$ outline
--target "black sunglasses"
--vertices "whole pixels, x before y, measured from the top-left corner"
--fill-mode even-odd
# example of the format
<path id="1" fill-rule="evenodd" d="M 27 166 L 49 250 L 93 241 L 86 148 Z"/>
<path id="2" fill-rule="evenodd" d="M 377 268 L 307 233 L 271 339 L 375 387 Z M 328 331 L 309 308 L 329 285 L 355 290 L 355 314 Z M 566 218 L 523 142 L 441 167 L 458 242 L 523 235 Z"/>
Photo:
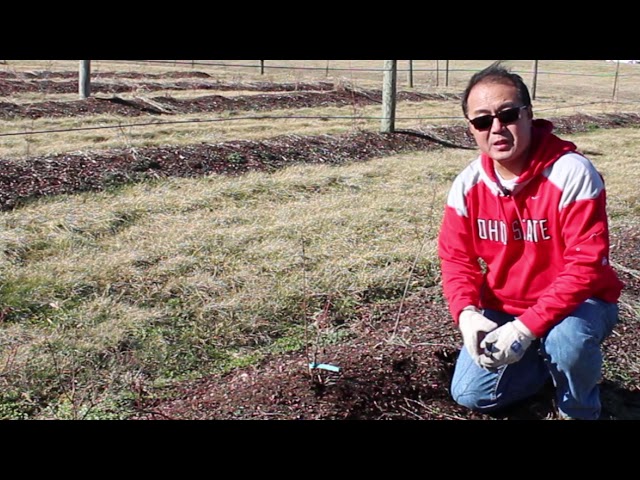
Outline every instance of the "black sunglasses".
<path id="1" fill-rule="evenodd" d="M 508 125 L 517 121 L 520 116 L 520 110 L 527 108 L 526 104 L 525 106 L 515 107 L 503 110 L 494 115 L 483 115 L 472 119 L 468 119 L 475 129 L 482 131 L 491 128 L 494 118 L 498 118 L 498 119 L 502 125 Z"/>

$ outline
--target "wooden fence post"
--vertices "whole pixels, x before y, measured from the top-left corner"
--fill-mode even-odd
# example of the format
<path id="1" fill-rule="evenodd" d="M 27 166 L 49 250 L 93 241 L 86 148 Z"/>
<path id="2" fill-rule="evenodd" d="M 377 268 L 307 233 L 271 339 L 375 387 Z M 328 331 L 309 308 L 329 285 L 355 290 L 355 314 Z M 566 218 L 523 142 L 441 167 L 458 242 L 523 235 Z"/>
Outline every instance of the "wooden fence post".
<path id="1" fill-rule="evenodd" d="M 616 69 L 615 73 L 613 89 L 612 96 L 612 100 L 615 100 L 617 95 L 618 83 L 619 70 L 620 66 L 620 61 L 616 59 Z"/>
<path id="2" fill-rule="evenodd" d="M 409 69 L 408 78 L 409 88 L 413 88 L 413 61 L 411 60 L 409 60 Z"/>
<path id="3" fill-rule="evenodd" d="M 535 100 L 536 96 L 537 81 L 538 71 L 538 60 L 534 60 L 533 80 L 532 83 L 532 100 Z"/>
<path id="4" fill-rule="evenodd" d="M 449 60 L 446 60 L 446 73 L 445 82 L 445 86 L 449 86 Z"/>
<path id="5" fill-rule="evenodd" d="M 90 60 L 81 60 L 79 67 L 79 93 L 80 99 L 85 99 L 89 97 L 91 92 L 90 77 Z"/>
<path id="6" fill-rule="evenodd" d="M 383 87 L 383 103 L 381 127 L 381 133 L 393 133 L 395 129 L 395 116 L 396 90 L 397 60 L 385 60 Z"/>

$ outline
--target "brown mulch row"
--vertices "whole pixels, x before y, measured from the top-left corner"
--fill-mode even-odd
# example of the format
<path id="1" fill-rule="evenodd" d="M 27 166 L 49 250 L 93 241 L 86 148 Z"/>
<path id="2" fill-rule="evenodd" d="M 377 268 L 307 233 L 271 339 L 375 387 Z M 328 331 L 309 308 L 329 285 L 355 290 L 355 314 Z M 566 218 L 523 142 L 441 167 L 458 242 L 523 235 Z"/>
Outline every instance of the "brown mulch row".
<path id="1" fill-rule="evenodd" d="M 157 82 L 139 81 L 134 84 L 111 82 L 107 83 L 101 80 L 106 79 L 109 75 L 99 75 L 100 80 L 91 80 L 91 94 L 109 94 L 153 92 L 163 90 L 201 90 L 234 91 L 240 90 L 269 92 L 274 91 L 325 91 L 335 89 L 333 83 L 327 82 L 314 82 L 278 83 L 264 82 L 240 83 L 229 82 L 193 80 L 187 81 L 181 79 L 170 82 L 163 78 Z M 45 79 L 40 80 L 4 80 L 0 78 L 0 97 L 7 97 L 13 95 L 27 93 L 56 94 L 78 94 L 79 90 L 78 81 L 65 81 Z M 129 78 L 136 79 L 141 77 L 133 75 Z M 184 79 L 184 74 L 179 76 Z"/>
<path id="2" fill-rule="evenodd" d="M 292 82 L 288 83 L 262 82 L 224 82 L 212 79 L 211 75 L 198 71 L 169 71 L 161 73 L 119 72 L 95 72 L 91 73 L 91 90 L 92 94 L 101 93 L 113 94 L 140 91 L 150 92 L 169 89 L 176 90 L 207 90 L 230 91 L 242 90 L 251 91 L 324 91 L 336 88 L 332 82 Z M 78 93 L 79 73 L 70 71 L 62 72 L 39 71 L 23 72 L 0 71 L 0 96 L 9 96 L 22 93 L 35 92 L 46 94 L 71 94 Z M 136 80 L 135 85 L 115 82 L 103 83 L 108 79 L 117 79 Z M 149 82 L 144 80 L 154 80 Z"/>
<path id="3" fill-rule="evenodd" d="M 200 71 L 168 71 L 160 73 L 122 72 L 109 71 L 105 72 L 93 70 L 92 76 L 100 78 L 140 79 L 157 79 L 161 80 L 175 78 L 199 78 L 197 79 L 211 78 L 211 75 Z M 22 72 L 12 71 L 0 71 L 0 80 L 19 80 L 52 79 L 78 79 L 79 75 L 79 71 L 26 71 Z"/>
<path id="4" fill-rule="evenodd" d="M 71 101 L 47 101 L 31 103 L 22 103 L 0 102 L 0 119 L 11 120 L 22 118 L 53 118 L 108 114 L 129 117 L 148 115 L 165 115 L 224 112 L 229 111 L 266 111 L 278 109 L 307 108 L 334 106 L 362 106 L 382 103 L 382 92 L 377 90 L 357 90 L 346 87 L 327 91 L 305 91 L 301 89 L 279 94 L 263 94 L 228 97 L 220 95 L 210 95 L 186 99 L 161 96 L 146 99 L 139 95 L 132 99 L 126 99 L 116 96 L 106 98 L 93 96 L 88 98 Z M 457 95 L 427 94 L 415 92 L 398 92 L 396 97 L 398 101 L 412 101 L 441 100 L 447 98 L 457 98 Z M 135 94 L 147 88 L 143 85 L 129 86 L 117 86 L 94 84 L 91 89 L 111 94 L 126 92 Z M 189 84 L 189 88 L 199 88 L 203 86 Z M 162 83 L 162 89 L 168 89 L 168 84 Z"/>
<path id="5" fill-rule="evenodd" d="M 270 171 L 297 163 L 336 164 L 366 160 L 372 157 L 390 155 L 406 151 L 435 148 L 438 144 L 429 138 L 403 134 L 389 135 L 367 132 L 360 132 L 341 136 L 322 136 L 316 137 L 284 136 L 262 141 L 234 141 L 217 144 L 203 144 L 178 147 L 171 146 L 103 152 L 68 154 L 36 158 L 20 163 L 0 159 L 0 210 L 11 209 L 27 200 L 39 197 L 87 191 L 96 191 L 126 183 L 171 176 L 178 177 L 194 177 L 213 174 L 238 175 L 252 170 Z"/>

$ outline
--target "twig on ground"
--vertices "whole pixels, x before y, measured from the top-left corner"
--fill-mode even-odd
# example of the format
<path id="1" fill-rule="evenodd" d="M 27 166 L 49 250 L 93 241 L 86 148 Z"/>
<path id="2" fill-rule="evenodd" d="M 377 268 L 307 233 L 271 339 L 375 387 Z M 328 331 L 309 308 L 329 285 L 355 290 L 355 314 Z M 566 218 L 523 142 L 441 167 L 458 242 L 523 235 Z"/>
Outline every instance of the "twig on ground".
<path id="1" fill-rule="evenodd" d="M 419 420 L 423 420 L 425 419 L 413 411 L 408 408 L 401 405 L 400 408 L 402 410 L 417 418 Z M 405 400 L 408 404 L 408 399 L 406 399 Z"/>

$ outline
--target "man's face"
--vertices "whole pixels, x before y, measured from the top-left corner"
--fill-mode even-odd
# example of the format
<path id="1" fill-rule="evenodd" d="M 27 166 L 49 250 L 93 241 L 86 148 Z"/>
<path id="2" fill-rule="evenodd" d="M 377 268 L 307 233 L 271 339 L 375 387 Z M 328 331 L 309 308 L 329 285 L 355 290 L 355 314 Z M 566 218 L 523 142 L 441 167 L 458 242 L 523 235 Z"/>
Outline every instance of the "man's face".
<path id="1" fill-rule="evenodd" d="M 477 128 L 470 121 L 469 128 L 480 150 L 506 169 L 518 176 L 526 164 L 528 149 L 531 138 L 531 129 L 532 115 L 530 109 L 525 108 L 512 113 L 512 118 L 506 120 L 504 125 L 498 118 L 491 118 L 491 126 Z M 485 115 L 495 115 L 506 110 L 522 106 L 515 87 L 510 84 L 496 83 L 489 81 L 477 84 L 473 87 L 468 97 L 468 118 L 472 120 Z M 513 123 L 508 122 L 514 119 Z"/>

